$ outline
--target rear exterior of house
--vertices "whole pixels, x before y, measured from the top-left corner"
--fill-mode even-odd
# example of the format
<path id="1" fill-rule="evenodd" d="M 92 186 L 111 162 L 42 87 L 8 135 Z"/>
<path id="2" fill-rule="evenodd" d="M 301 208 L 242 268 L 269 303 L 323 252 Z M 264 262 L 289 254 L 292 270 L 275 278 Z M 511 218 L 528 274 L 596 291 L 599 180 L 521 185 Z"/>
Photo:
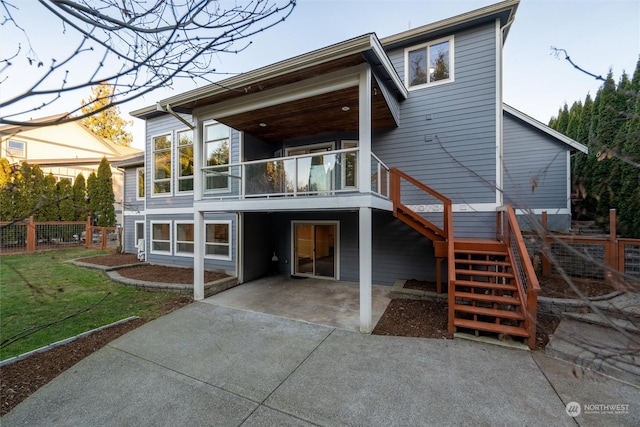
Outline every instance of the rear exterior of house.
<path id="1" fill-rule="evenodd" d="M 392 285 L 397 279 L 448 280 L 451 296 L 455 272 L 454 250 L 478 251 L 464 239 L 482 239 L 497 242 L 496 213 L 506 201 L 505 188 L 516 188 L 521 182 L 505 176 L 506 163 L 512 163 L 510 171 L 522 167 L 508 149 L 502 129 L 507 121 L 514 121 L 514 141 L 527 131 L 547 143 L 519 117 L 504 119 L 501 88 L 502 45 L 519 2 L 508 1 L 380 40 L 371 33 L 226 80 L 222 83 L 178 95 L 132 114 L 147 121 L 145 162 L 125 166 L 125 202 L 136 208 L 125 213 L 126 250 L 132 251 L 143 236 L 147 261 L 160 264 L 194 266 L 195 299 L 203 298 L 203 269 L 220 269 L 237 276 L 240 284 L 272 273 L 274 255 L 280 274 L 359 282 L 361 331 L 371 331 L 371 284 Z M 552 200 L 552 191 L 540 201 L 566 208 L 567 200 Z M 528 201 L 529 193 L 513 201 Z M 567 186 L 565 168 L 561 181 Z"/>

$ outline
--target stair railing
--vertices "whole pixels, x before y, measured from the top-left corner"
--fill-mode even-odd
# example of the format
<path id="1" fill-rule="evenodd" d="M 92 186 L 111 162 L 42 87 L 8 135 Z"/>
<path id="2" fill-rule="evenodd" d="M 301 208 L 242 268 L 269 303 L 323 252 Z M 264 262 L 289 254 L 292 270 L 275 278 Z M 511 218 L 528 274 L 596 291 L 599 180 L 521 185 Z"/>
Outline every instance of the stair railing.
<path id="1" fill-rule="evenodd" d="M 395 168 L 390 168 L 391 185 L 390 194 L 393 205 L 394 212 L 401 211 L 409 215 L 414 219 L 422 223 L 427 227 L 434 231 L 436 236 L 441 240 L 445 240 L 449 230 L 449 225 L 447 223 L 447 206 L 451 207 L 451 200 L 440 193 L 424 184 L 407 174 Z M 439 226 L 428 220 L 421 215 L 402 203 L 402 180 L 427 193 L 436 199 L 442 202 L 442 226 Z M 440 212 L 439 208 L 433 212 Z"/>
<path id="2" fill-rule="evenodd" d="M 530 349 L 535 349 L 536 333 L 537 307 L 537 295 L 541 289 L 525 245 L 524 240 L 513 208 L 509 205 L 505 205 L 502 210 L 497 211 L 497 239 L 504 241 L 509 252 L 509 256 L 515 269 L 514 273 L 516 282 L 519 292 L 522 306 L 525 310 L 525 328 L 529 335 L 527 343 Z"/>

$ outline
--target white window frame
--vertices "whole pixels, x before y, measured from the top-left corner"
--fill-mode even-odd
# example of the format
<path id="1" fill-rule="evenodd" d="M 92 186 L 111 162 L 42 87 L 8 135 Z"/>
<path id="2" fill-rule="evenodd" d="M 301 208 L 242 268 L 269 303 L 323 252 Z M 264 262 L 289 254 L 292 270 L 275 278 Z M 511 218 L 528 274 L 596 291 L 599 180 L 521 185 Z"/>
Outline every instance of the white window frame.
<path id="1" fill-rule="evenodd" d="M 173 239 L 173 247 L 174 255 L 177 256 L 194 257 L 194 251 L 191 252 L 180 251 L 178 245 L 181 243 L 191 244 L 194 245 L 194 249 L 195 251 L 195 235 L 194 240 L 190 241 L 182 241 L 178 240 L 179 233 L 178 232 L 178 227 L 181 225 L 189 225 L 194 226 L 194 221 L 174 221 L 174 233 L 175 239 Z"/>
<path id="2" fill-rule="evenodd" d="M 150 238 L 149 247 L 150 253 L 154 254 L 167 255 L 172 255 L 173 228 L 172 221 L 162 221 L 150 221 Z M 169 224 L 169 240 L 164 240 L 154 239 L 153 231 L 156 224 Z M 169 250 L 167 251 L 154 249 L 154 243 L 156 242 L 169 243 Z"/>
<path id="3" fill-rule="evenodd" d="M 138 167 L 135 172 L 136 188 L 136 200 L 144 200 L 146 196 L 146 175 L 145 168 L 143 167 Z M 143 176 L 143 180 L 142 197 L 140 195 L 140 172 L 142 172 Z"/>
<path id="4" fill-rule="evenodd" d="M 205 228 L 205 234 L 204 238 L 205 242 L 205 259 L 212 259 L 230 261 L 232 260 L 233 241 L 232 226 L 232 221 L 228 220 L 204 220 Z M 206 241 L 206 230 L 208 225 L 228 225 L 228 232 L 229 240 L 228 244 L 220 243 L 216 243 L 212 242 L 210 243 Z M 206 255 L 206 246 L 211 245 L 228 246 L 228 256 L 214 255 Z"/>
<path id="5" fill-rule="evenodd" d="M 137 247 L 138 243 L 138 242 L 141 238 L 143 240 L 147 238 L 145 236 L 146 232 L 146 228 L 145 221 L 134 221 L 134 246 Z M 141 223 L 142 225 L 142 235 L 141 237 L 138 233 L 138 227 Z"/>
<path id="6" fill-rule="evenodd" d="M 181 176 L 180 173 L 181 166 L 180 165 L 180 149 L 189 146 L 193 147 L 195 134 L 193 130 L 188 128 L 176 130 L 174 139 L 175 149 L 175 157 L 174 162 L 175 166 L 174 170 L 175 180 L 175 189 L 176 194 L 184 195 L 185 194 L 192 194 L 194 189 L 188 190 L 180 190 L 180 181 L 190 179 L 192 180 L 192 188 L 193 186 L 195 171 L 195 164 L 193 165 L 194 173 L 190 176 Z M 179 134 L 186 132 L 191 132 L 191 144 L 182 146 L 180 145 Z M 191 160 L 195 162 L 195 158 Z"/>
<path id="7" fill-rule="evenodd" d="M 452 34 L 451 36 L 445 37 L 427 42 L 419 45 L 409 47 L 404 49 L 405 85 L 409 91 L 428 87 L 432 87 L 440 85 L 454 82 L 454 37 Z M 426 56 L 427 68 L 430 63 L 430 51 L 429 47 L 445 42 L 449 42 L 449 78 L 412 86 L 410 83 L 410 70 L 409 53 L 421 49 L 425 49 L 427 54 Z"/>
<path id="8" fill-rule="evenodd" d="M 203 152 L 202 161 L 202 167 L 207 167 L 207 151 L 206 149 L 207 143 L 222 141 L 224 138 L 207 141 L 207 134 L 206 130 L 208 126 L 217 125 L 225 126 L 229 132 L 227 137 L 229 149 L 229 154 L 228 165 L 231 165 L 232 161 L 232 128 L 222 123 L 215 120 L 207 120 L 202 123 L 202 154 Z M 226 187 L 221 187 L 214 189 L 205 189 L 206 194 L 227 193 L 231 190 L 230 178 L 227 178 L 227 183 Z"/>
<path id="9" fill-rule="evenodd" d="M 156 157 L 155 140 L 156 138 L 167 137 L 169 138 L 169 148 L 170 154 L 169 158 L 172 164 L 170 166 L 169 170 L 173 175 L 173 166 L 174 162 L 173 157 L 174 152 L 173 147 L 173 132 L 162 133 L 151 137 L 151 162 L 152 166 L 151 171 L 151 197 L 169 197 L 173 195 L 173 177 L 158 179 L 155 178 L 156 170 Z M 156 193 L 156 182 L 169 182 L 169 192 Z M 164 149 L 160 151 L 165 151 L 168 149 Z"/>
<path id="10" fill-rule="evenodd" d="M 18 140 L 10 139 L 6 141 L 6 153 L 7 157 L 11 157 L 26 158 L 26 142 Z M 13 148 L 11 147 L 11 143 L 17 143 L 22 144 L 22 149 Z"/>

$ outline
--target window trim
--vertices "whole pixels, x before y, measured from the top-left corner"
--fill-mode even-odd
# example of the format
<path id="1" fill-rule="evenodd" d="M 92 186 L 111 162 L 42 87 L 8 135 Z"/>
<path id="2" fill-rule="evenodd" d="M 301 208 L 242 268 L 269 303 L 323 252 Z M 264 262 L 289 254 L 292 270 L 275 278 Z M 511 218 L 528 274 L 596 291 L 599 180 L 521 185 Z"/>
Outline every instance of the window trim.
<path id="1" fill-rule="evenodd" d="M 411 91 L 428 87 L 432 87 L 444 84 L 455 82 L 454 75 L 455 56 L 454 53 L 454 35 L 444 37 L 426 42 L 421 44 L 405 48 L 404 51 L 404 79 L 407 90 Z M 435 45 L 449 41 L 449 78 L 420 84 L 418 85 L 411 86 L 409 80 L 410 69 L 409 64 L 409 53 L 424 48 L 427 53 L 427 65 L 430 61 L 429 54 L 429 47 Z"/>
<path id="2" fill-rule="evenodd" d="M 156 180 L 155 176 L 156 168 L 156 160 L 155 156 L 156 152 L 154 141 L 154 139 L 167 136 L 170 140 L 169 148 L 170 156 L 169 156 L 171 163 L 170 170 L 173 175 L 173 164 L 174 162 L 173 157 L 174 153 L 173 146 L 173 132 L 167 132 L 151 136 L 151 166 L 152 164 L 151 173 L 151 197 L 169 197 L 173 196 L 173 177 L 168 178 L 164 178 L 161 180 Z M 169 192 L 157 193 L 155 186 L 156 182 L 169 182 Z M 164 152 L 167 149 L 163 149 Z"/>
<path id="3" fill-rule="evenodd" d="M 206 138 L 206 130 L 207 126 L 216 125 L 221 125 L 226 127 L 228 131 L 228 137 L 227 137 L 229 148 L 229 157 L 227 166 L 232 164 L 232 128 L 219 121 L 213 120 L 206 120 L 202 122 L 202 136 L 201 140 L 202 148 L 202 163 L 201 167 L 204 168 L 209 167 L 206 165 L 207 161 L 206 144 L 209 142 L 221 141 L 222 139 L 216 139 L 209 141 Z M 214 189 L 203 189 L 205 194 L 228 193 L 231 189 L 231 178 L 227 177 L 227 186 Z"/>
<path id="4" fill-rule="evenodd" d="M 138 220 L 134 221 L 134 247 L 137 247 L 138 243 L 138 240 L 142 239 L 146 241 L 146 224 L 144 220 Z M 142 236 L 138 236 L 138 225 L 142 223 Z"/>
<path id="5" fill-rule="evenodd" d="M 190 225 L 194 226 L 194 222 L 186 220 L 175 220 L 174 223 L 174 233 L 175 239 L 172 239 L 173 245 L 173 252 L 175 256 L 192 257 L 194 256 L 195 248 L 195 235 L 194 240 L 190 241 L 179 241 L 178 238 L 179 233 L 178 232 L 178 225 Z M 194 247 L 194 251 L 190 252 L 185 252 L 178 249 L 178 243 L 191 243 Z"/>
<path id="6" fill-rule="evenodd" d="M 135 169 L 136 191 L 136 200 L 141 201 L 145 199 L 146 197 L 146 173 L 144 165 L 143 167 L 139 167 Z M 140 172 L 141 170 L 143 174 L 142 178 L 143 178 L 142 198 L 140 195 Z"/>
<path id="7" fill-rule="evenodd" d="M 27 146 L 26 142 L 15 139 L 7 139 L 6 142 L 6 156 L 8 157 L 21 158 L 26 158 L 27 156 L 26 154 Z M 13 141 L 13 143 L 18 143 L 22 144 L 22 149 L 20 150 L 14 149 L 16 148 L 11 148 L 10 145 Z M 17 154 L 14 150 L 21 151 L 21 154 Z"/>
<path id="8" fill-rule="evenodd" d="M 160 220 L 156 221 L 150 221 L 150 236 L 149 249 L 150 253 L 154 254 L 165 255 L 173 255 L 173 244 L 172 246 L 173 238 L 173 226 L 172 221 L 165 221 Z M 169 224 L 169 240 L 162 240 L 154 239 L 153 230 L 155 224 Z M 167 251 L 158 250 L 154 249 L 154 242 L 165 242 L 169 243 L 169 250 Z"/>
<path id="9" fill-rule="evenodd" d="M 233 247 L 232 222 L 231 220 L 205 220 L 204 223 L 205 227 L 204 244 L 205 244 L 204 257 L 206 259 L 211 259 L 228 261 L 232 261 Z M 228 256 L 212 255 L 206 255 L 206 248 L 209 243 L 206 240 L 206 230 L 208 225 L 227 225 L 228 227 L 229 242 L 225 246 L 228 246 Z M 212 243 L 210 244 L 219 245 L 225 245 L 220 243 Z"/>
<path id="10" fill-rule="evenodd" d="M 191 141 L 191 147 L 194 147 L 195 141 L 194 139 L 195 135 L 194 129 L 184 128 L 182 129 L 175 130 L 175 137 L 173 138 L 175 141 L 175 168 L 174 173 L 176 178 L 175 187 L 176 190 L 175 193 L 181 195 L 188 195 L 193 193 L 193 189 L 191 190 L 180 190 L 180 181 L 182 180 L 191 179 L 193 182 L 196 171 L 194 162 L 194 171 L 192 175 L 183 177 L 180 174 L 180 148 L 185 146 L 180 146 L 180 143 L 178 135 L 185 132 L 191 132 L 192 136 Z M 195 151 L 193 161 L 195 162 Z"/>

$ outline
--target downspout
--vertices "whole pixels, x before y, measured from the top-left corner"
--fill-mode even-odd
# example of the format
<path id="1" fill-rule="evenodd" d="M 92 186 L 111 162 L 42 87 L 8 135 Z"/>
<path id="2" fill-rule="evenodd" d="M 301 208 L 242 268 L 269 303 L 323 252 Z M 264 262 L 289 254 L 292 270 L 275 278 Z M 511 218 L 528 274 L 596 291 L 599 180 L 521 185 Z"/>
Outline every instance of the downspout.
<path id="1" fill-rule="evenodd" d="M 177 113 L 173 110 L 170 104 L 166 104 L 165 108 L 163 108 L 159 102 L 156 105 L 156 107 L 157 111 L 166 112 L 170 114 L 180 121 L 192 130 L 196 127 L 194 125 L 183 118 Z"/>

